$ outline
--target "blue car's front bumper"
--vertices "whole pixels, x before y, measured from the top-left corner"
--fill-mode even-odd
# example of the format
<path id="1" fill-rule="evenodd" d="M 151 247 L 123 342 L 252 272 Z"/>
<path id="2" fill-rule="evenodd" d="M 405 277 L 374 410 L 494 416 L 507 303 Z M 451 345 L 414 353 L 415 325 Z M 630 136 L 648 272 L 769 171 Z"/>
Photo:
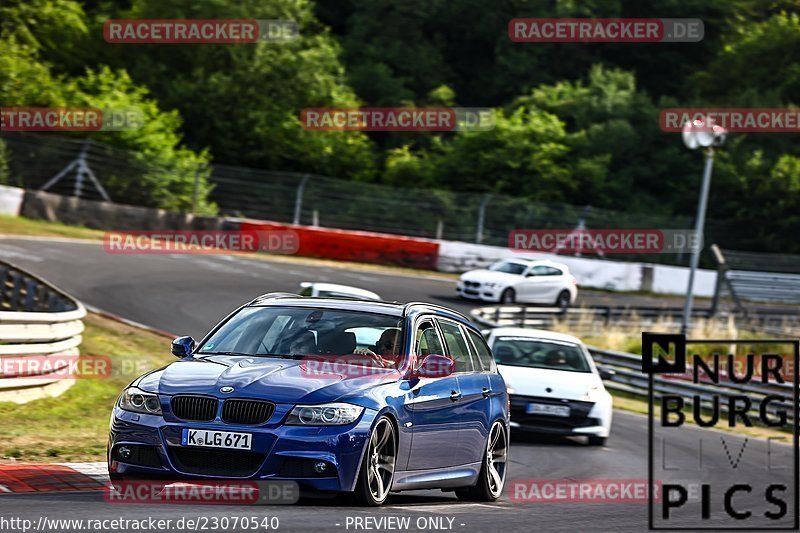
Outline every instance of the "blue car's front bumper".
<path id="1" fill-rule="evenodd" d="M 312 427 L 277 425 L 247 426 L 213 422 L 183 422 L 159 416 L 132 413 L 115 407 L 112 415 L 109 440 L 109 472 L 120 476 L 145 478 L 287 480 L 295 481 L 303 488 L 318 491 L 350 491 L 354 490 L 364 448 L 377 412 L 366 408 L 358 421 L 345 426 Z M 253 437 L 251 452 L 181 445 L 181 435 L 184 428 L 251 433 Z M 117 452 L 122 445 L 135 452 L 124 461 Z M 316 472 L 312 466 L 322 460 L 329 465 L 323 473 Z M 276 405 L 276 411 L 288 411 L 292 406 Z"/>

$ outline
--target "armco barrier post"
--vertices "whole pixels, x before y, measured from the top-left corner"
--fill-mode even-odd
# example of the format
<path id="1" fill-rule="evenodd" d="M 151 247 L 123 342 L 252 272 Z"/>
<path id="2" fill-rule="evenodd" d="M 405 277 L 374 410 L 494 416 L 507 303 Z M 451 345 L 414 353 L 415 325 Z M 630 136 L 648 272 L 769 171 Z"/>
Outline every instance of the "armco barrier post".
<path id="1" fill-rule="evenodd" d="M 486 194 L 481 202 L 479 209 L 476 234 L 476 241 L 479 245 L 483 240 L 484 227 L 485 221 L 485 214 L 486 208 L 491 198 L 491 194 Z"/>
<path id="2" fill-rule="evenodd" d="M 294 226 L 300 224 L 302 208 L 303 196 L 305 186 L 310 177 L 307 173 L 302 179 L 300 183 L 297 188 L 293 221 Z"/>

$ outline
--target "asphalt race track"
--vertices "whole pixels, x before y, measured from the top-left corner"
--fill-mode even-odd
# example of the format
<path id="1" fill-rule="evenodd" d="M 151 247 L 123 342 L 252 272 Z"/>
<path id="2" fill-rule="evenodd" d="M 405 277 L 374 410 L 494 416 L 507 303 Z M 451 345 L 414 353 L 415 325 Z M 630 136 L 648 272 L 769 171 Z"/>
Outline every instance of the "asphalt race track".
<path id="1" fill-rule="evenodd" d="M 456 298 L 454 280 L 431 274 L 400 273 L 366 267 L 362 269 L 293 259 L 252 259 L 245 256 L 145 254 L 131 255 L 107 254 L 100 243 L 32 238 L 0 237 L 0 257 L 46 279 L 91 306 L 164 331 L 200 338 L 229 312 L 258 295 L 270 292 L 296 292 L 303 281 L 329 282 L 356 286 L 374 291 L 386 300 L 431 302 L 450 307 L 466 314 L 478 304 Z M 664 305 L 665 300 L 642 295 L 620 295 L 584 290 L 579 293 L 578 305 Z M 670 305 L 680 305 L 682 300 L 676 300 Z"/>
<path id="2" fill-rule="evenodd" d="M 89 305 L 165 331 L 200 337 L 227 313 L 255 295 L 273 291 L 295 291 L 300 281 L 325 281 L 354 285 L 378 292 L 385 299 L 432 301 L 467 311 L 471 307 L 453 297 L 453 281 L 430 276 L 351 269 L 298 262 L 258 260 L 239 257 L 173 255 L 109 255 L 98 244 L 7 238 L 0 239 L 0 256 L 47 279 Z M 106 504 L 101 493 L 0 494 L 0 516 L 27 518 L 37 524 L 41 515 L 51 519 L 89 518 L 196 518 L 200 516 L 279 517 L 279 531 L 359 531 L 383 529 L 374 520 L 389 516 L 411 518 L 411 531 L 417 530 L 418 518 L 426 531 L 435 529 L 436 520 L 442 519 L 442 529 L 479 532 L 498 531 L 641 531 L 647 528 L 647 503 L 515 503 L 508 494 L 495 504 L 461 503 L 451 493 L 420 491 L 393 496 L 384 508 L 372 509 L 348 507 L 341 500 L 305 501 L 293 506 L 254 507 L 250 506 L 165 505 L 139 506 Z M 516 480 L 647 480 L 647 418 L 617 410 L 610 439 L 606 448 L 589 447 L 577 439 L 552 439 L 512 436 L 507 489 Z M 721 435 L 731 449 L 740 450 L 742 437 L 688 427 L 670 444 L 691 454 L 700 437 L 709 444 L 704 459 L 706 467 L 721 469 L 730 462 L 719 446 Z M 754 479 L 763 476 L 763 461 L 755 460 L 738 466 L 737 479 L 745 473 Z M 746 453 L 766 454 L 766 443 L 749 439 Z M 359 529 L 351 523 L 356 516 L 372 520 Z M 675 479 L 683 479 L 681 472 L 675 472 Z"/>

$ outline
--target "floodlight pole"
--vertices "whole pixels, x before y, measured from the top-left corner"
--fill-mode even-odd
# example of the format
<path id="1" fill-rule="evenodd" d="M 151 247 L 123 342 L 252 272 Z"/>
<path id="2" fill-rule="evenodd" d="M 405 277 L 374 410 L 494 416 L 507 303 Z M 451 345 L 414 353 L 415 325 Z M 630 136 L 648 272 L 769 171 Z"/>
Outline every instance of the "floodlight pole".
<path id="1" fill-rule="evenodd" d="M 705 150 L 705 164 L 697 213 L 694 239 L 692 242 L 692 251 L 688 284 L 684 307 L 683 318 L 681 329 L 681 334 L 687 335 L 690 324 L 693 301 L 693 289 L 695 273 L 699 263 L 700 253 L 702 249 L 703 239 L 703 232 L 710 186 L 714 156 L 714 148 L 711 146 Z"/>

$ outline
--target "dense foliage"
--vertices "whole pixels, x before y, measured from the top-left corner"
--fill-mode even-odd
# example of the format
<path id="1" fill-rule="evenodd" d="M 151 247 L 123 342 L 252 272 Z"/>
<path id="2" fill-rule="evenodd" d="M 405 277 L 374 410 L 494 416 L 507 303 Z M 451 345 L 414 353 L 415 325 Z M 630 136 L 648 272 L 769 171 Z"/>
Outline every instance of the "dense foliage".
<path id="1" fill-rule="evenodd" d="M 145 110 L 148 126 L 141 131 L 96 133 L 98 140 L 142 153 L 144 158 L 170 170 L 117 189 L 141 202 L 184 211 L 190 206 L 195 168 L 208 162 L 319 174 L 367 182 L 494 194 L 668 216 L 691 216 L 695 208 L 703 157 L 682 147 L 679 136 L 659 130 L 658 111 L 666 107 L 788 107 L 800 104 L 800 6 L 799 0 L 315 0 L 5 0 L 0 7 L 0 104 L 5 105 L 136 105 Z M 796 235 L 800 202 L 800 142 L 794 133 L 731 134 L 716 166 L 709 210 L 710 220 L 738 228 L 741 248 L 800 252 Z M 494 108 L 497 127 L 487 132 L 374 134 L 305 131 L 300 124 L 300 110 L 309 106 L 451 105 Z M 515 17 L 652 17 L 699 18 L 705 22 L 705 38 L 701 43 L 649 44 L 522 44 L 508 40 L 507 23 Z M 230 45 L 109 45 L 102 37 L 102 23 L 109 18 L 200 18 L 292 19 L 300 23 L 302 38 L 291 42 Z M 203 181 L 202 199 L 210 189 Z"/>

